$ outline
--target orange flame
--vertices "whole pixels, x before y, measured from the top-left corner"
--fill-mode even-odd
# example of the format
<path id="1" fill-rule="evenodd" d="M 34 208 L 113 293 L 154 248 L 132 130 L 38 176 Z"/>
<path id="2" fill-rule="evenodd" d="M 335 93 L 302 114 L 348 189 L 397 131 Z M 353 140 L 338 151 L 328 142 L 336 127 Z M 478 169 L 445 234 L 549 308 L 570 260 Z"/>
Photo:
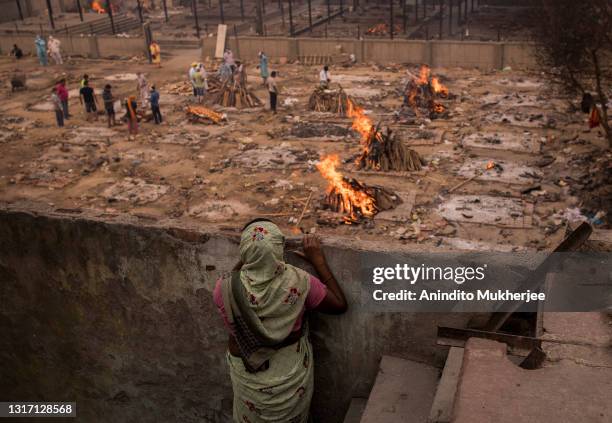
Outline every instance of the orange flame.
<path id="1" fill-rule="evenodd" d="M 422 65 L 420 69 L 419 75 L 419 79 L 416 81 L 421 85 L 425 85 L 429 84 L 429 80 L 431 73 L 431 72 L 430 68 L 426 65 Z"/>
<path id="2" fill-rule="evenodd" d="M 439 79 L 437 77 L 433 77 L 431 81 L 432 89 L 433 87 L 434 92 L 441 95 L 442 96 L 448 96 L 449 91 L 447 87 L 440 83 Z"/>
<path id="3" fill-rule="evenodd" d="M 343 210 L 349 212 L 350 216 L 355 216 L 355 213 L 358 209 L 364 217 L 373 217 L 377 211 L 373 198 L 365 192 L 356 190 L 352 187 L 336 169 L 340 162 L 338 155 L 330 155 L 322 158 L 319 164 L 317 164 L 317 168 L 321 174 L 328 182 L 328 193 L 333 193 L 340 194 L 343 208 Z"/>
<path id="4" fill-rule="evenodd" d="M 348 104 L 347 116 L 353 118 L 352 129 L 353 129 L 361 134 L 363 139 L 367 139 L 369 135 L 372 130 L 373 126 L 371 119 L 365 115 L 364 109 L 360 107 L 355 104 L 349 99 Z"/>
<path id="5" fill-rule="evenodd" d="M 494 168 L 495 167 L 495 163 L 493 161 L 489 161 L 486 166 L 486 170 L 489 170 Z"/>
<path id="6" fill-rule="evenodd" d="M 106 11 L 98 1 L 99 0 L 94 0 L 91 5 L 92 9 L 98 13 L 101 14 L 106 13 Z"/>

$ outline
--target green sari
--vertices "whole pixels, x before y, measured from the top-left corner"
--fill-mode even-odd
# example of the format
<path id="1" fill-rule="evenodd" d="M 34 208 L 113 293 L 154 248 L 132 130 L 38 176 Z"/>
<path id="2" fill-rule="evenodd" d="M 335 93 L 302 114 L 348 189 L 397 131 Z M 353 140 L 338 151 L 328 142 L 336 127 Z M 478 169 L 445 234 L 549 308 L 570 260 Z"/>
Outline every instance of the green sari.
<path id="1" fill-rule="evenodd" d="M 233 416 L 235 422 L 247 423 L 270 422 L 286 422 L 299 423 L 307 421 L 313 390 L 313 373 L 312 350 L 305 323 L 300 339 L 288 345 L 284 341 L 292 334 L 295 323 L 301 314 L 310 288 L 308 273 L 283 262 L 284 236 L 277 226 L 270 222 L 255 222 L 247 227 L 242 234 L 240 248 L 242 267 L 230 280 L 223 281 L 223 300 L 226 313 L 242 357 L 233 356 L 228 351 L 227 358 L 234 394 Z"/>

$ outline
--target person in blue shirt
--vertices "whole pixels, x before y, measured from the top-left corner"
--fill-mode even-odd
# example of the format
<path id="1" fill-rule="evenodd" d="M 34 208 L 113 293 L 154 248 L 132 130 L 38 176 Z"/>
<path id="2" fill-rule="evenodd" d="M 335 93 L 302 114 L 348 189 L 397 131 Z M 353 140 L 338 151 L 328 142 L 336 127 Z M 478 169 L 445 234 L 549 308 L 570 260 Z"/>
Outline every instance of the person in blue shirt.
<path id="1" fill-rule="evenodd" d="M 263 80 L 263 85 L 266 86 L 268 77 L 269 77 L 268 64 L 268 59 L 264 52 L 260 50 L 259 55 L 260 62 L 259 65 L 260 74 Z"/>
<path id="2" fill-rule="evenodd" d="M 149 100 L 155 123 L 159 125 L 162 121 L 162 116 L 160 110 L 159 103 L 160 95 L 155 86 L 153 85 L 151 88 Z"/>
<path id="3" fill-rule="evenodd" d="M 40 35 L 37 35 L 35 41 L 36 48 L 39 61 L 42 66 L 48 66 L 47 57 L 46 43 L 45 41 Z"/>

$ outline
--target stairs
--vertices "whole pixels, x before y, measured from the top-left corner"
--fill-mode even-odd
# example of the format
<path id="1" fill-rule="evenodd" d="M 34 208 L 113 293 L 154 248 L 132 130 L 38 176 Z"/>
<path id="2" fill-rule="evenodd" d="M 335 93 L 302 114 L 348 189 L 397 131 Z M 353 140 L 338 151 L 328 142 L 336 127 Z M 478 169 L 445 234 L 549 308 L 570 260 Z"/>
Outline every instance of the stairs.
<path id="1" fill-rule="evenodd" d="M 88 34 L 93 34 L 100 35 L 113 33 L 109 15 L 104 15 L 94 21 L 82 23 L 65 28 L 56 30 L 56 34 L 67 34 L 71 35 Z M 136 18 L 123 14 L 113 15 L 115 31 L 118 34 L 125 32 L 129 32 L 133 30 L 141 28 L 141 22 Z"/>
<path id="2" fill-rule="evenodd" d="M 377 377 L 368 399 L 358 398 L 353 398 L 348 411 L 345 416 L 344 423 L 451 423 L 454 400 L 463 361 L 463 348 L 452 347 L 449 352 L 441 378 L 438 368 L 425 364 L 389 356 L 383 356 L 380 365 Z"/>

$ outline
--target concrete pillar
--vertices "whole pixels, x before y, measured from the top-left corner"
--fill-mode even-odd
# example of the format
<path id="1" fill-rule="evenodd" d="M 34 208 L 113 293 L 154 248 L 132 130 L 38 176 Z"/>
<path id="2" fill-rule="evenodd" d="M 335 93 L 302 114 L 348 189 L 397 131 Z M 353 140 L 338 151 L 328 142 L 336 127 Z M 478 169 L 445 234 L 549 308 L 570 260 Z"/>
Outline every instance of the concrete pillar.
<path id="1" fill-rule="evenodd" d="M 288 60 L 296 60 L 299 55 L 299 39 L 297 38 L 290 38 L 287 40 L 288 44 Z"/>
<path id="2" fill-rule="evenodd" d="M 427 66 L 433 67 L 433 43 L 431 40 L 427 40 L 426 42 L 425 40 L 424 52 L 423 63 L 429 65 Z"/>
<path id="3" fill-rule="evenodd" d="M 505 66 L 505 43 L 498 43 L 498 57 L 499 69 L 503 69 Z"/>
<path id="4" fill-rule="evenodd" d="M 353 49 L 356 59 L 357 62 L 362 63 L 365 61 L 365 41 L 363 40 L 355 40 L 353 43 Z"/>
<path id="5" fill-rule="evenodd" d="M 91 36 L 93 37 L 88 37 L 89 47 L 89 52 L 90 58 L 94 58 L 95 59 L 100 57 L 99 47 L 98 42 L 98 37 L 96 36 Z"/>

